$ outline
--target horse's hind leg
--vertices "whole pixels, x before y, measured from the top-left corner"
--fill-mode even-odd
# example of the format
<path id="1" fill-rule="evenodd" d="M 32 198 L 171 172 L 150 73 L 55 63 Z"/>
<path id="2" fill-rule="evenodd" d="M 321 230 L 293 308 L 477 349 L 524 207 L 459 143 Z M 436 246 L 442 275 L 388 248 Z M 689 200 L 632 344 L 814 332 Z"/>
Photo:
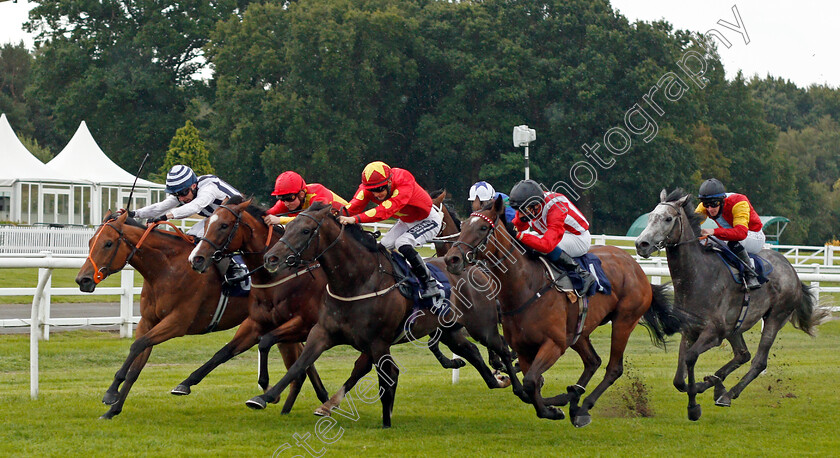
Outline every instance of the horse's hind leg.
<path id="1" fill-rule="evenodd" d="M 503 388 L 509 385 L 508 380 L 502 381 L 495 377 L 489 367 L 485 364 L 481 355 L 477 347 L 464 336 L 463 328 L 453 331 L 449 329 L 439 328 L 442 331 L 440 339 L 451 350 L 465 359 L 476 368 L 482 378 L 489 388 Z"/>
<path id="2" fill-rule="evenodd" d="M 721 406 L 731 406 L 731 399 L 736 399 L 747 385 L 766 369 L 769 351 L 776 338 L 777 334 L 786 321 L 786 317 L 771 316 L 764 321 L 764 326 L 759 344 L 749 370 L 735 386 L 727 392 L 721 395 L 716 401 L 716 405 Z"/>
<path id="3" fill-rule="evenodd" d="M 212 371 L 217 367 L 254 346 L 258 341 L 260 333 L 260 327 L 253 320 L 247 319 L 240 326 L 232 340 L 214 354 L 212 358 L 191 374 L 175 388 L 170 393 L 174 395 L 189 395 L 191 392 L 191 387 L 199 383 Z"/>
<path id="4" fill-rule="evenodd" d="M 384 342 L 382 345 L 386 348 L 385 352 L 380 352 L 374 351 L 372 354 L 376 367 L 376 371 L 379 378 L 379 386 L 383 393 L 380 399 L 382 405 L 383 419 L 383 428 L 391 428 L 391 419 L 397 386 L 399 373 L 399 369 L 390 353 L 390 349 Z"/>
<path id="5" fill-rule="evenodd" d="M 450 359 L 448 358 L 440 351 L 438 342 L 435 340 L 430 340 L 428 347 L 431 352 L 439 362 L 444 369 L 457 369 L 465 366 L 466 362 L 460 358 Z"/>
<path id="6" fill-rule="evenodd" d="M 300 355 L 303 347 L 300 343 L 278 343 L 278 347 L 287 369 L 293 365 Z M 295 402 L 306 379 L 306 374 L 303 374 L 292 382 L 289 387 L 289 393 L 280 414 L 288 414 L 291 410 Z M 315 369 L 313 364 L 307 371 Z M 318 381 L 320 384 L 320 379 L 318 376 Z"/>
<path id="7" fill-rule="evenodd" d="M 567 393 L 563 393 L 554 397 L 545 399 L 545 404 L 552 406 L 564 406 L 570 402 L 572 402 L 576 405 L 579 398 L 585 392 L 585 388 L 600 366 L 602 361 L 601 360 L 591 343 L 588 336 L 581 336 L 579 340 L 572 347 L 580 356 L 584 366 L 583 371 L 576 384 L 567 387 Z"/>
<path id="8" fill-rule="evenodd" d="M 314 411 L 314 415 L 325 416 L 331 416 L 332 409 L 338 407 L 345 396 L 356 384 L 360 379 L 370 372 L 373 366 L 371 356 L 363 352 L 354 363 L 354 367 L 349 378 L 345 381 L 337 392 Z"/>

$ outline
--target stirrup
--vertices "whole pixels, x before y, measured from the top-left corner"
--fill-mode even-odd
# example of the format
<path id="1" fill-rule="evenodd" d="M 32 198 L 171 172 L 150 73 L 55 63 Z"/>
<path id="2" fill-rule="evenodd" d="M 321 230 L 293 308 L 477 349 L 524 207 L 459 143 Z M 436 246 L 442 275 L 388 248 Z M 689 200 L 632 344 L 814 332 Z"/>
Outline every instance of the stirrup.
<path id="1" fill-rule="evenodd" d="M 426 288 L 420 295 L 420 299 L 429 299 L 439 297 L 443 297 L 444 293 L 442 289 L 438 286 L 436 281 L 433 283 L 428 283 Z"/>

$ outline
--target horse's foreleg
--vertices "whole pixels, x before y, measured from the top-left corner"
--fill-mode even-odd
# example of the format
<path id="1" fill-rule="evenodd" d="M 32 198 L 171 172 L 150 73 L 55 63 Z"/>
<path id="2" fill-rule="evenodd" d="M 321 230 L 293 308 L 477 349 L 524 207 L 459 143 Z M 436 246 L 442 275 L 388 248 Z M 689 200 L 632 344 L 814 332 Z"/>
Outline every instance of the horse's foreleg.
<path id="1" fill-rule="evenodd" d="M 687 372 L 685 361 L 685 356 L 688 346 L 689 348 L 686 337 L 682 336 L 680 341 L 678 353 L 678 363 L 673 382 L 674 387 L 680 392 L 687 392 L 686 378 Z"/>
<path id="2" fill-rule="evenodd" d="M 538 417 L 554 420 L 561 420 L 565 417 L 562 411 L 550 406 L 546 406 L 540 392 L 540 382 L 543 373 L 549 369 L 559 358 L 564 353 L 564 349 L 558 345 L 552 340 L 548 340 L 543 343 L 532 361 L 524 361 L 520 353 L 520 364 L 524 373 L 523 384 L 524 390 L 532 401 Z"/>
<path id="3" fill-rule="evenodd" d="M 371 353 L 372 361 L 376 368 L 379 380 L 380 391 L 382 394 L 380 401 L 382 405 L 382 410 L 383 428 L 390 428 L 398 380 L 399 368 L 390 353 L 390 343 L 383 341 L 377 341 L 372 344 Z"/>
<path id="4" fill-rule="evenodd" d="M 124 403 L 131 388 L 148 360 L 153 347 L 149 346 L 144 349 L 134 360 L 129 369 L 115 402 L 111 404 L 109 410 L 99 418 L 103 419 L 111 419 L 115 416 L 121 413 Z"/>
<path id="5" fill-rule="evenodd" d="M 246 401 L 246 406 L 256 409 L 264 409 L 267 403 L 271 403 L 276 402 L 283 390 L 294 380 L 298 378 L 305 373 L 308 368 L 313 364 L 322 353 L 333 346 L 333 343 L 325 329 L 321 325 L 316 325 L 310 332 L 303 351 L 295 363 L 290 367 L 288 371 L 277 384 L 270 388 L 263 394 Z"/>
<path id="6" fill-rule="evenodd" d="M 786 317 L 779 318 L 772 316 L 764 320 L 764 326 L 759 344 L 749 370 L 733 388 L 716 399 L 716 405 L 721 406 L 731 406 L 731 399 L 736 399 L 747 385 L 766 369 L 769 351 L 776 338 L 777 334 L 786 321 Z"/>
<path id="7" fill-rule="evenodd" d="M 430 351 L 435 357 L 444 369 L 457 369 L 465 366 L 466 362 L 460 358 L 450 359 L 448 358 L 440 351 L 438 342 L 435 340 L 430 340 L 428 347 Z"/>
<path id="8" fill-rule="evenodd" d="M 258 342 L 261 331 L 261 327 L 254 321 L 249 318 L 244 321 L 239 327 L 232 340 L 214 354 L 212 358 L 199 368 L 192 373 L 182 382 L 170 392 L 174 395 L 189 395 L 191 392 L 191 387 L 199 383 L 212 371 L 217 367 L 252 347 Z"/>
<path id="9" fill-rule="evenodd" d="M 325 402 L 314 411 L 314 415 L 325 416 L 330 416 L 332 409 L 338 407 L 345 396 L 356 384 L 360 379 L 370 372 L 373 366 L 371 356 L 363 352 L 354 363 L 354 367 L 348 379 L 344 382 L 340 388 L 330 399 Z"/>
<path id="10" fill-rule="evenodd" d="M 510 384 L 509 380 L 501 380 L 496 378 L 490 368 L 485 364 L 481 355 L 477 347 L 465 337 L 463 328 L 453 331 L 449 329 L 441 327 L 440 330 L 442 331 L 440 339 L 450 350 L 462 357 L 475 367 L 489 388 L 504 388 Z"/>
<path id="11" fill-rule="evenodd" d="M 323 401 L 327 400 L 328 396 L 318 373 L 313 364 L 307 369 L 306 373 L 290 384 L 289 393 L 282 409 L 281 414 L 286 414 L 290 412 L 302 387 L 308 375 L 319 399 Z M 303 350 L 303 345 L 299 343 L 285 343 L 278 344 L 278 348 L 284 360 L 287 371 L 299 357 Z"/>
<path id="12" fill-rule="evenodd" d="M 271 347 L 279 342 L 298 342 L 304 340 L 306 336 L 303 319 L 299 316 L 296 316 L 260 337 L 258 346 L 259 354 L 258 383 L 263 392 L 269 388 L 268 356 Z M 316 392 L 318 391 L 316 386 Z"/>
<path id="13" fill-rule="evenodd" d="M 721 344 L 722 338 L 719 332 L 711 326 L 704 329 L 694 343 L 685 352 L 685 361 L 688 378 L 687 382 L 688 404 L 688 418 L 692 421 L 699 420 L 702 414 L 700 405 L 696 403 L 697 386 L 695 379 L 695 366 L 699 355 L 712 348 Z"/>
<path id="14" fill-rule="evenodd" d="M 571 402 L 576 404 L 581 395 L 585 392 L 585 388 L 600 366 L 602 361 L 592 345 L 588 336 L 581 336 L 572 348 L 578 353 L 583 363 L 584 367 L 583 371 L 576 384 L 567 387 L 567 392 L 544 400 L 545 404 L 551 406 L 563 406 Z"/>
<path id="15" fill-rule="evenodd" d="M 713 374 L 704 378 L 704 382 L 698 384 L 698 393 L 702 393 L 714 385 L 714 399 L 718 399 L 727 392 L 722 382 L 726 379 L 726 377 L 739 367 L 750 360 L 751 356 L 742 334 L 737 334 L 727 338 L 732 347 L 733 354 L 733 358 Z"/>

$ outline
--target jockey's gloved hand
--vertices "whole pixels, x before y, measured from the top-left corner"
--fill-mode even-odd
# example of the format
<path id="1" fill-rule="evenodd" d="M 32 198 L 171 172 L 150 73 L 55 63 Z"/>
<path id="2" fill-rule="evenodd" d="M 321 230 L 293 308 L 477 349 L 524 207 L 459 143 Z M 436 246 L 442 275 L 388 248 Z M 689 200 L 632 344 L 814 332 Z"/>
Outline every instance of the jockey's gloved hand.
<path id="1" fill-rule="evenodd" d="M 150 219 L 146 222 L 149 223 L 155 223 L 168 220 L 167 216 L 165 214 L 155 218 Z"/>
<path id="2" fill-rule="evenodd" d="M 122 209 L 117 210 L 116 214 L 119 216 L 123 214 L 123 213 L 127 213 L 129 217 L 135 218 L 135 211 L 129 210 L 123 209 L 125 208 L 120 208 Z"/>

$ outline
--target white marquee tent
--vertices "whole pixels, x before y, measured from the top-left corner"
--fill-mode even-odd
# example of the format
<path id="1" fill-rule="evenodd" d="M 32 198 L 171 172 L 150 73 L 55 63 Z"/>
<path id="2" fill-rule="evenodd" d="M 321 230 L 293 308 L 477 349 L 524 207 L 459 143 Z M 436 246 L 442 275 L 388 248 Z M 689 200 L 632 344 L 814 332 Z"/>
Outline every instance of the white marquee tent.
<path id="1" fill-rule="evenodd" d="M 27 150 L 16 136 L 4 113 L 0 118 L 0 183 L 0 221 L 12 221 L 28 224 L 44 223 L 55 224 L 94 224 L 100 221 L 104 211 L 125 207 L 135 177 L 111 161 L 98 146 L 83 121 L 70 143 L 48 164 L 44 164 Z M 132 209 L 164 197 L 164 186 L 140 179 L 134 192 Z"/>

